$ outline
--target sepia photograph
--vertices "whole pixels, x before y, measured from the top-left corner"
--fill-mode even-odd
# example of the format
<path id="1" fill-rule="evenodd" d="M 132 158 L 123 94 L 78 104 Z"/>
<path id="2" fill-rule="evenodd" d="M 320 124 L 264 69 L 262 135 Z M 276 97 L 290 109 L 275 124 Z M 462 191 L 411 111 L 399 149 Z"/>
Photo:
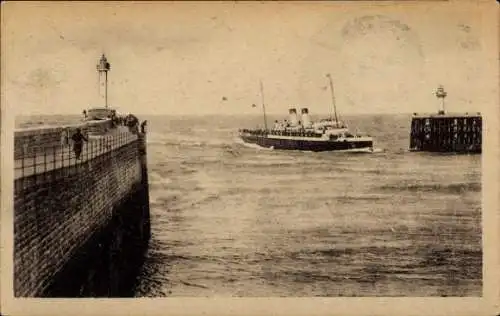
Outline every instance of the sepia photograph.
<path id="1" fill-rule="evenodd" d="M 85 302 L 95 315 L 104 312 L 101 302 L 113 304 L 108 313 L 160 314 L 168 310 L 175 314 L 230 313 L 291 315 L 315 310 L 319 314 L 433 314 L 442 303 L 448 315 L 494 315 L 499 296 L 498 211 L 499 149 L 498 2 L 474 0 L 466 1 L 184 1 L 34 2 L 12 1 L 2 3 L 2 154 L 2 301 L 7 315 L 44 313 L 21 300 L 47 307 L 47 314 L 78 311 L 77 302 Z M 218 306 L 221 312 L 204 310 L 203 301 Z M 422 300 L 404 302 L 399 313 L 393 306 L 413 297 Z M 61 307 L 44 303 L 63 298 Z"/>

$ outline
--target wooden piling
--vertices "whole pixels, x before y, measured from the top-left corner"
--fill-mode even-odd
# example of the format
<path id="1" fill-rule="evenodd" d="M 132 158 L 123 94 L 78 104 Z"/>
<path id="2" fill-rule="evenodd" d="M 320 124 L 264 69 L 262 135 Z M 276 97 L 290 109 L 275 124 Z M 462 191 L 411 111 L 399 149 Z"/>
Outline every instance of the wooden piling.
<path id="1" fill-rule="evenodd" d="M 441 113 L 435 114 L 422 114 L 414 113 L 411 120 L 410 143 L 410 151 L 441 152 L 470 153 L 481 153 L 482 145 L 482 117 L 480 113 Z"/>

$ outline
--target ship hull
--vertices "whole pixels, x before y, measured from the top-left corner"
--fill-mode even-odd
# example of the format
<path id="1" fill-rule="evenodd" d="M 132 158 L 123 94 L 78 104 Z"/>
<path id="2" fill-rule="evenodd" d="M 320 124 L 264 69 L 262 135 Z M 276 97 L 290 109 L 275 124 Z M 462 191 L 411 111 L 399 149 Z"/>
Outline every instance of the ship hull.
<path id="1" fill-rule="evenodd" d="M 357 141 L 359 140 L 332 141 L 326 140 L 322 141 L 314 140 L 315 141 L 289 139 L 271 138 L 264 135 L 240 135 L 241 139 L 246 143 L 255 144 L 267 148 L 272 148 L 280 150 L 294 150 L 318 152 L 327 151 L 334 151 L 351 150 L 373 148 L 373 142 L 365 140 Z"/>

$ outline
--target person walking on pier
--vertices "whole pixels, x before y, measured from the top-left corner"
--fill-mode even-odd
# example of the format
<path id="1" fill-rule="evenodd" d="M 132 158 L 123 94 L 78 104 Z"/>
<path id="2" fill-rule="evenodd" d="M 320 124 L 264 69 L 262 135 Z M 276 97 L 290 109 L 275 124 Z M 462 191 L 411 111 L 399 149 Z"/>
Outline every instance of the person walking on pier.
<path id="1" fill-rule="evenodd" d="M 64 147 L 69 145 L 69 130 L 66 128 L 64 128 L 61 132 L 61 146 Z"/>
<path id="2" fill-rule="evenodd" d="M 89 142 L 88 141 L 88 139 L 81 133 L 81 129 L 79 128 L 77 128 L 75 133 L 72 136 L 73 145 L 73 149 L 75 153 L 76 159 L 80 159 L 80 156 L 82 151 L 83 145 L 83 141 Z"/>

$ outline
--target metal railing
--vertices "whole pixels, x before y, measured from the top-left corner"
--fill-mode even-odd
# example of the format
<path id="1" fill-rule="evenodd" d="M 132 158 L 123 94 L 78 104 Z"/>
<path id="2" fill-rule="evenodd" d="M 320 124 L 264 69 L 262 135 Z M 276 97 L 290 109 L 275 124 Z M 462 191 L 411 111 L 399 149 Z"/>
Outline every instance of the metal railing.
<path id="1" fill-rule="evenodd" d="M 78 165 L 91 160 L 104 154 L 128 144 L 138 139 L 139 135 L 126 131 L 100 136 L 92 136 L 87 137 L 88 141 L 83 143 L 82 151 L 78 160 L 72 144 L 61 144 L 44 148 L 40 151 L 32 152 L 15 159 L 14 164 L 14 171 L 15 179 L 19 179 L 33 175 L 41 174 L 61 168 Z"/>
<path id="2" fill-rule="evenodd" d="M 78 124 L 62 126 L 37 127 L 20 129 L 15 131 L 15 136 L 14 157 L 16 159 L 42 153 L 47 149 L 55 146 L 59 144 L 63 134 L 72 135 L 78 127 L 85 134 L 89 132 L 103 132 L 112 128 L 112 124 L 110 120 L 104 120 L 102 121 L 90 121 Z"/>

